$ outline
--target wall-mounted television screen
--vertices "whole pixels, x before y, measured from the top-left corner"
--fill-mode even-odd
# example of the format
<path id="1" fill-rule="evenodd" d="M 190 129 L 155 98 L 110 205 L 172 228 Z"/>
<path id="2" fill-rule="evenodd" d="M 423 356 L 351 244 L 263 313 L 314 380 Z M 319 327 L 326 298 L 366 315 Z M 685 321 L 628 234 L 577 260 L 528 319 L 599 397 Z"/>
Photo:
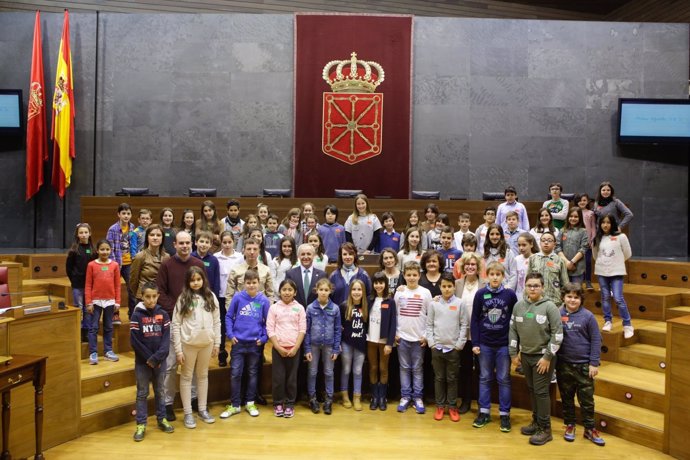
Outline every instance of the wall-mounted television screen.
<path id="1" fill-rule="evenodd" d="M 23 105 L 22 90 L 16 90 L 0 89 L 0 134 L 4 134 L 17 135 L 22 134 L 24 122 L 23 117 Z"/>
<path id="2" fill-rule="evenodd" d="M 620 98 L 619 102 L 618 133 L 618 142 L 622 144 L 690 144 L 690 99 L 638 99 Z"/>

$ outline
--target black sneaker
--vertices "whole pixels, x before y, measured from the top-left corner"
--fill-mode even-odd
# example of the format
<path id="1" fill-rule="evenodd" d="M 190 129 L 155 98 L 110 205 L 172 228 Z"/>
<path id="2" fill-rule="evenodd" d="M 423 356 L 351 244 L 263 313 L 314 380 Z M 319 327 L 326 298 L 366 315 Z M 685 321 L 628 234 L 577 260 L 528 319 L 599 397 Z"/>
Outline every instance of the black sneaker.
<path id="1" fill-rule="evenodd" d="M 329 398 L 327 397 L 324 403 L 324 414 L 329 415 L 333 414 L 332 413 L 332 398 Z"/>
<path id="2" fill-rule="evenodd" d="M 511 426 L 510 416 L 508 415 L 501 415 L 500 418 L 500 431 L 505 432 L 510 432 L 512 427 Z"/>
<path id="3" fill-rule="evenodd" d="M 320 411 L 320 407 L 319 403 L 316 398 L 317 397 L 312 397 L 309 402 L 309 405 L 311 410 L 314 414 L 318 414 Z"/>
<path id="4" fill-rule="evenodd" d="M 458 411 L 460 414 L 464 414 L 468 412 L 470 410 L 471 406 L 471 399 L 467 398 L 468 399 L 463 399 L 460 406 L 459 407 Z"/>
<path id="5" fill-rule="evenodd" d="M 174 421 L 176 420 L 176 416 L 174 410 L 173 405 L 166 405 L 166 417 L 165 417 L 167 421 Z"/>
<path id="6" fill-rule="evenodd" d="M 265 406 L 267 405 L 267 402 L 265 398 L 259 393 L 256 394 L 255 403 L 257 404 Z"/>
<path id="7" fill-rule="evenodd" d="M 481 428 L 487 425 L 491 420 L 490 415 L 486 413 L 480 412 L 477 417 L 474 421 L 472 425 L 473 427 L 477 428 Z"/>
<path id="8" fill-rule="evenodd" d="M 160 430 L 166 433 L 173 433 L 174 431 L 174 427 L 170 424 L 166 418 L 162 418 L 164 419 L 158 420 L 157 425 Z"/>

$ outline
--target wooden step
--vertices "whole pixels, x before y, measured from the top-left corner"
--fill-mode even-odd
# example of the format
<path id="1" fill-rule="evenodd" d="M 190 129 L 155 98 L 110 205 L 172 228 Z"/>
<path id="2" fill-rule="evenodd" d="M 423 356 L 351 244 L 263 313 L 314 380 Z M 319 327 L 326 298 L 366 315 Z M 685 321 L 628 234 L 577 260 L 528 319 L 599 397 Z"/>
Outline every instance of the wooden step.
<path id="1" fill-rule="evenodd" d="M 665 321 L 651 322 L 648 324 L 640 324 L 636 321 L 634 325 L 635 329 L 635 334 L 638 338 L 639 343 L 647 344 L 662 347 L 666 347 L 666 337 L 667 327 Z"/>
<path id="2" fill-rule="evenodd" d="M 670 287 L 646 285 L 624 284 L 623 292 L 630 314 L 633 319 L 643 319 L 660 321 L 665 320 L 666 310 L 669 308 L 681 305 L 681 294 L 685 294 L 690 293 L 689 289 Z M 585 297 L 585 306 L 596 314 L 602 314 L 601 305 L 601 296 L 599 285 L 594 284 L 594 292 Z M 615 302 L 612 298 L 612 311 L 614 316 L 618 316 L 618 310 Z"/>
<path id="3" fill-rule="evenodd" d="M 663 447 L 664 425 L 664 414 L 662 413 L 620 402 L 607 398 L 595 395 L 595 419 L 597 428 L 603 433 L 609 433 L 613 435 L 660 451 Z M 558 416 L 562 417 L 562 403 L 560 399 L 556 402 L 556 409 Z M 580 421 L 579 404 L 576 397 L 576 411 Z"/>
<path id="4" fill-rule="evenodd" d="M 115 426 L 126 423 L 133 423 L 136 412 L 135 410 L 136 400 L 136 385 L 132 385 L 114 390 L 110 392 L 97 394 L 82 398 L 81 403 L 80 435 L 96 432 Z M 155 414 L 153 391 L 149 391 L 148 406 L 148 414 L 151 415 Z"/>
<path id="5" fill-rule="evenodd" d="M 690 306 L 678 306 L 672 307 L 667 309 L 666 314 L 666 319 L 672 319 L 685 316 L 690 315 Z"/>
<path id="6" fill-rule="evenodd" d="M 662 286 L 671 287 L 690 288 L 690 262 L 661 261 L 657 260 L 630 260 L 626 263 L 628 275 L 628 279 L 630 283 Z"/>
<path id="7" fill-rule="evenodd" d="M 123 327 L 123 325 L 113 325 L 113 338 L 112 343 L 113 351 L 117 354 L 121 353 L 120 347 L 120 343 L 118 329 Z M 101 322 L 99 326 L 99 330 L 97 338 L 97 351 L 100 357 L 102 357 L 104 353 L 103 342 L 103 327 Z M 89 346 L 87 342 L 83 342 L 80 344 L 81 348 L 81 360 L 88 360 L 89 354 Z M 129 333 L 129 325 L 124 326 Z"/>
<path id="8" fill-rule="evenodd" d="M 103 393 L 110 393 L 118 389 L 136 384 L 136 380 L 134 370 L 134 352 L 119 353 L 120 360 L 117 362 L 99 361 L 99 365 L 90 365 L 88 359 L 81 360 L 81 390 L 82 398 Z"/>
<path id="9" fill-rule="evenodd" d="M 54 254 L 46 253 L 39 254 L 17 255 L 16 260 L 20 262 L 25 266 L 29 268 L 32 279 L 62 277 L 66 277 L 66 253 L 56 253 Z"/>
<path id="10" fill-rule="evenodd" d="M 602 362 L 598 375 L 595 379 L 595 394 L 624 403 L 629 404 L 659 412 L 664 412 L 665 374 L 649 370 L 618 363 Z"/>
<path id="11" fill-rule="evenodd" d="M 665 368 L 666 352 L 665 348 L 640 343 L 622 347 L 618 351 L 618 362 L 632 366 L 654 371 L 661 373 L 665 373 Z"/>

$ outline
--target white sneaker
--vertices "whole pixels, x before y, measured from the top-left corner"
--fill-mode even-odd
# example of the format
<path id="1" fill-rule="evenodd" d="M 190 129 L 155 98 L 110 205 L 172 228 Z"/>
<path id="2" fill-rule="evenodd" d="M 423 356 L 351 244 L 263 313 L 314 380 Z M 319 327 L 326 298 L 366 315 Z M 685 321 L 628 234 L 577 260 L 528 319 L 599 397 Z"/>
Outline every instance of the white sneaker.
<path id="1" fill-rule="evenodd" d="M 634 329 L 632 325 L 628 325 L 630 326 L 623 326 L 624 336 L 625 339 L 628 339 L 633 337 L 634 333 Z"/>
<path id="2" fill-rule="evenodd" d="M 606 321 L 603 326 L 602 329 L 602 331 L 610 332 L 612 329 L 612 322 L 610 321 Z"/>
<path id="3" fill-rule="evenodd" d="M 259 416 L 259 411 L 254 402 L 252 401 L 248 401 L 245 407 L 246 411 L 251 415 L 249 416 L 255 417 Z"/>

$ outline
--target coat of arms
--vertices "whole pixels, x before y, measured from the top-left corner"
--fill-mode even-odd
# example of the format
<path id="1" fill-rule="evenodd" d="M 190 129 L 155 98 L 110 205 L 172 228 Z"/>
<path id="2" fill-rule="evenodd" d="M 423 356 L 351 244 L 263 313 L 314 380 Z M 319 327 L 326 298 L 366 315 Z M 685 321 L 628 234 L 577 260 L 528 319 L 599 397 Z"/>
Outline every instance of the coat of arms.
<path id="1" fill-rule="evenodd" d="M 376 156 L 382 152 L 383 94 L 374 92 L 384 79 L 384 71 L 381 65 L 375 62 L 358 60 L 354 51 L 349 60 L 331 61 L 323 68 L 323 79 L 330 85 L 333 92 L 323 92 L 322 139 L 322 151 L 329 156 L 352 165 Z"/>

